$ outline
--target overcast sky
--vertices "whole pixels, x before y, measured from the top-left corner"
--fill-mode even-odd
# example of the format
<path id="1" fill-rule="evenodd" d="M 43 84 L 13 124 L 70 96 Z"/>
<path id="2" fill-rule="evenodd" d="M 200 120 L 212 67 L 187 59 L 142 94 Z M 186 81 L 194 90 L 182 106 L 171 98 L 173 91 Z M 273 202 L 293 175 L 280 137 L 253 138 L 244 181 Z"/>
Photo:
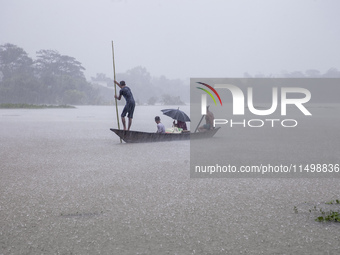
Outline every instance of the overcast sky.
<path id="1" fill-rule="evenodd" d="M 57 50 L 61 54 L 75 57 L 86 69 L 85 73 L 88 78 L 102 72 L 113 78 L 111 43 L 113 39 L 115 47 L 116 73 L 123 72 L 137 66 L 143 66 L 154 76 L 164 75 L 171 79 L 186 79 L 192 77 L 243 77 L 244 71 L 253 74 L 278 74 L 285 70 L 289 71 L 304 71 L 308 69 L 319 69 L 322 73 L 332 67 L 340 69 L 340 1 L 336 0 L 0 0 L 0 44 L 11 43 L 23 48 L 34 60 L 36 51 L 43 49 Z"/>

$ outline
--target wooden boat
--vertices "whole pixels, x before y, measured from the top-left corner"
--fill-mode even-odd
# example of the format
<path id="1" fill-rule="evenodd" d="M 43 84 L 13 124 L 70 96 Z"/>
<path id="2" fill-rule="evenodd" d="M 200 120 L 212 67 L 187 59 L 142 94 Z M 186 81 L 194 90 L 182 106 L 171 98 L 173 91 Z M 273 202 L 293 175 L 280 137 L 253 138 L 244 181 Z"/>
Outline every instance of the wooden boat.
<path id="1" fill-rule="evenodd" d="M 176 133 L 165 133 L 163 134 L 159 133 L 155 133 L 136 131 L 127 131 L 116 129 L 111 128 L 110 130 L 117 134 L 121 139 L 127 143 L 134 143 L 153 142 L 170 141 L 181 140 L 198 139 L 209 138 L 213 137 L 220 128 L 221 127 L 219 127 L 203 132 L 198 132 L 192 133 L 188 132 Z"/>

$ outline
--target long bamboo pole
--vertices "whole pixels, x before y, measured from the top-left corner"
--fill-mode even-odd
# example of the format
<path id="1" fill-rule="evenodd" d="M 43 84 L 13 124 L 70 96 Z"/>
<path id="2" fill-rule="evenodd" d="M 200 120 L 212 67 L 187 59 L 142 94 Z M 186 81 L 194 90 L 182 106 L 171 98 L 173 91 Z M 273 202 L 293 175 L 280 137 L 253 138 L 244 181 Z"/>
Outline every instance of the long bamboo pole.
<path id="1" fill-rule="evenodd" d="M 196 128 L 194 132 L 195 133 L 196 133 L 198 129 L 200 124 L 201 124 L 202 121 L 205 116 L 206 115 L 203 115 Z"/>
<path id="2" fill-rule="evenodd" d="M 112 51 L 113 63 L 113 67 L 114 81 L 114 85 L 115 95 L 117 95 L 116 84 L 115 82 L 116 80 L 115 64 L 114 53 L 114 45 L 112 40 Z M 120 129 L 120 124 L 119 119 L 118 108 L 117 99 L 115 98 L 116 113 L 118 126 L 118 129 Z M 122 144 L 122 140 L 120 137 L 120 141 Z"/>

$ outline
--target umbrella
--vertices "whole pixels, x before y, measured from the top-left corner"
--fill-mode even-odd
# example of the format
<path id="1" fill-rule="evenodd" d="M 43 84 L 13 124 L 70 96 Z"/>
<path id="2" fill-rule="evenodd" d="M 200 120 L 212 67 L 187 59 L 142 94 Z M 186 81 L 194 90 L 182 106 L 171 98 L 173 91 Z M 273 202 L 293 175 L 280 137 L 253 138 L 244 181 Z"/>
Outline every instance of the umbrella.
<path id="1" fill-rule="evenodd" d="M 164 113 L 163 114 L 168 116 L 176 120 L 184 122 L 190 121 L 190 118 L 182 111 L 178 109 L 166 109 L 160 110 Z"/>

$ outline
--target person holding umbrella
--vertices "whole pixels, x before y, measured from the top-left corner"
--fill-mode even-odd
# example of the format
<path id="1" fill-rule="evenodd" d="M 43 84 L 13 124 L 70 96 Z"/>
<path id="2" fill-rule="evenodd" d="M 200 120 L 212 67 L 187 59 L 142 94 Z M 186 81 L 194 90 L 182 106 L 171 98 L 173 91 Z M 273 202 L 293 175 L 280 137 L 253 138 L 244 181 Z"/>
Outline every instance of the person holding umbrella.
<path id="1" fill-rule="evenodd" d="M 185 122 L 179 120 L 178 119 L 176 124 L 174 119 L 173 124 L 174 126 L 178 128 L 180 128 L 185 131 L 187 130 L 187 127 Z"/>
<path id="2" fill-rule="evenodd" d="M 185 122 L 190 121 L 190 118 L 182 111 L 178 109 L 164 109 L 160 111 L 162 111 L 164 115 L 166 115 L 174 119 L 173 124 L 174 126 L 178 128 L 182 128 L 185 132 L 187 129 L 187 127 Z M 175 120 L 177 120 L 177 123 L 175 123 Z"/>
<path id="3" fill-rule="evenodd" d="M 128 115 L 127 114 L 128 119 L 128 128 L 127 130 L 130 130 L 131 125 L 135 106 L 135 103 L 133 95 L 129 87 L 126 86 L 125 81 L 120 81 L 120 83 L 119 83 L 116 81 L 114 81 L 121 89 L 119 93 L 119 96 L 115 95 L 114 97 L 119 100 L 121 100 L 122 95 L 125 98 L 126 102 L 126 104 L 121 114 L 122 123 L 125 131 L 126 129 L 125 117 L 127 113 Z"/>

